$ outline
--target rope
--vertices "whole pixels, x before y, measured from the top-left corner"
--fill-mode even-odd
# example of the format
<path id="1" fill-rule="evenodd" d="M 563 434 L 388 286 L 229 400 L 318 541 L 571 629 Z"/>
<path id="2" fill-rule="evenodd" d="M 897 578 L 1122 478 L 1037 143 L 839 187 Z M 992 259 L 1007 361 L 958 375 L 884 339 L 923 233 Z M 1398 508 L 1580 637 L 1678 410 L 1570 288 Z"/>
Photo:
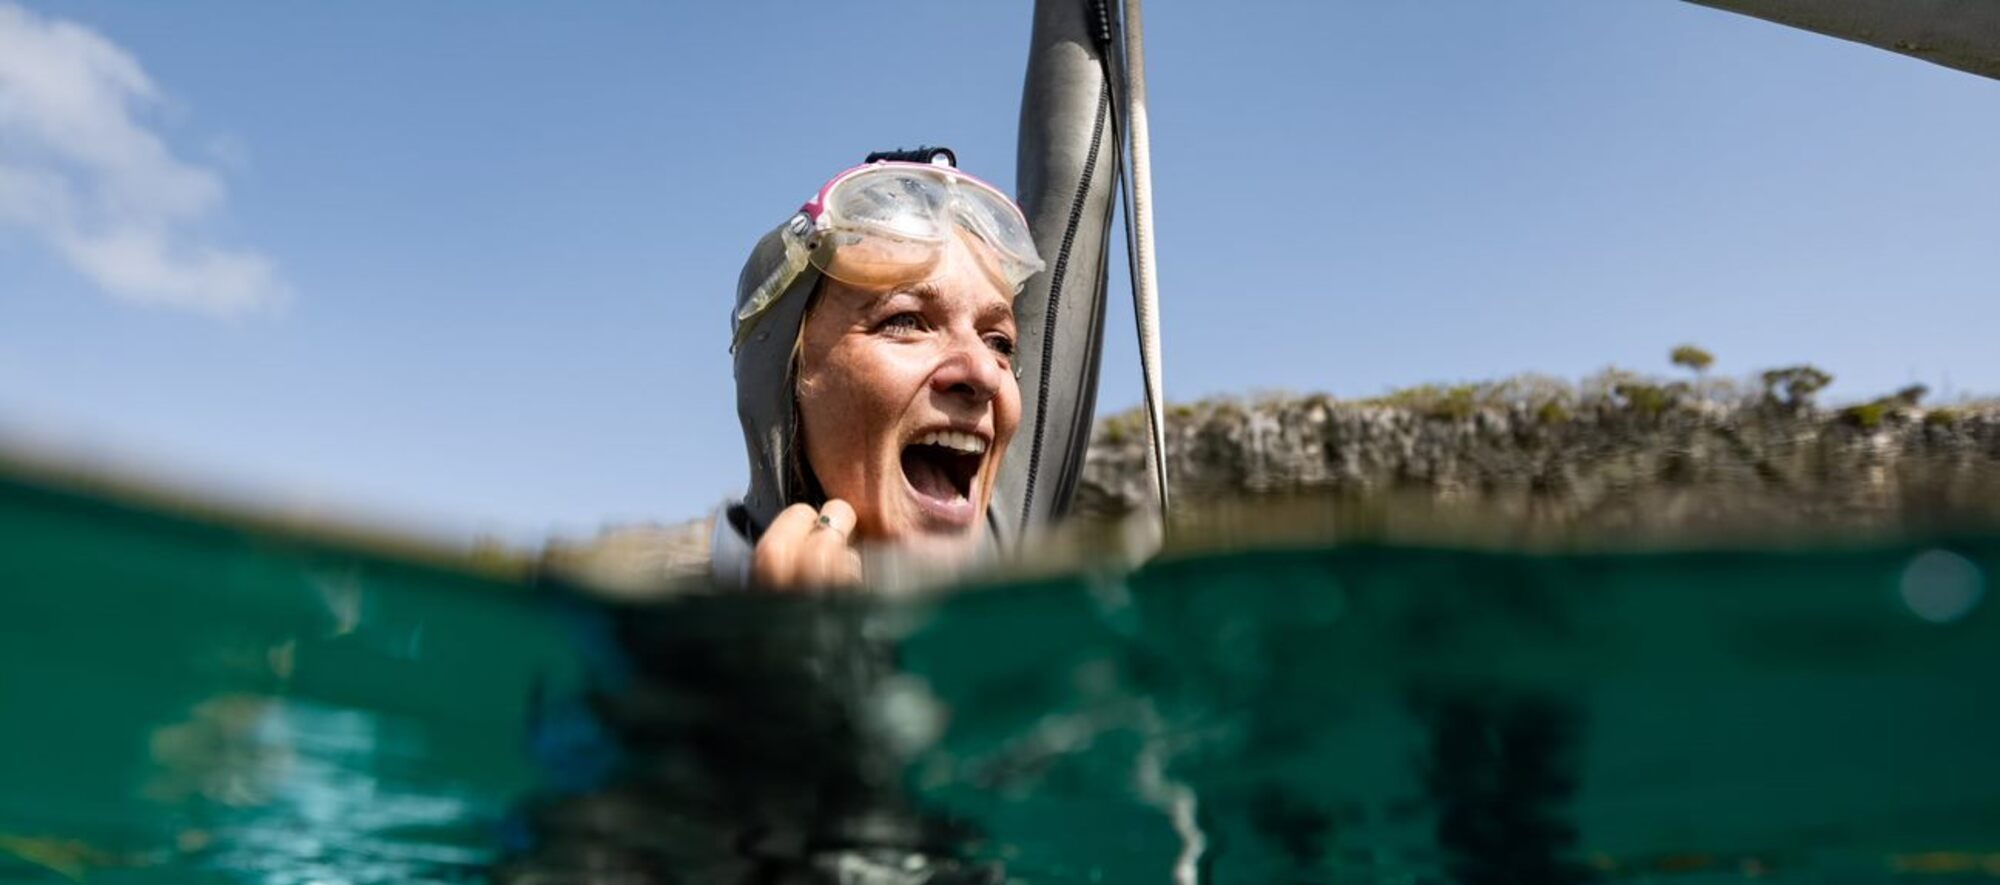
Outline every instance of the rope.
<path id="1" fill-rule="evenodd" d="M 1145 387 L 1145 408 L 1150 432 L 1149 443 L 1162 521 L 1166 515 L 1169 499 L 1164 428 L 1164 407 L 1158 290 L 1154 247 L 1149 133 L 1146 100 L 1141 0 L 1125 0 L 1124 40 L 1126 132 L 1131 150 L 1130 181 L 1131 207 L 1127 219 L 1134 248 L 1132 252 L 1135 317 L 1137 321 L 1142 374 Z"/>

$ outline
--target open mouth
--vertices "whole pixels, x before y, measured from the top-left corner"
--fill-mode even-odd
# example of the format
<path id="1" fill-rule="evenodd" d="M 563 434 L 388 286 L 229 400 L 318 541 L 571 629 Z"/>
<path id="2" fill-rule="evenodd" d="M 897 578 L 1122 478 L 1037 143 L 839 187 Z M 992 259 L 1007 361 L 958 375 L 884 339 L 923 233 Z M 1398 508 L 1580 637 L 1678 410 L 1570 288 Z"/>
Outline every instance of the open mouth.
<path id="1" fill-rule="evenodd" d="M 958 526 L 969 524 L 975 516 L 971 499 L 988 447 L 986 440 L 976 434 L 950 431 L 933 431 L 921 435 L 902 449 L 901 464 L 907 481 L 926 511 L 947 524 Z"/>

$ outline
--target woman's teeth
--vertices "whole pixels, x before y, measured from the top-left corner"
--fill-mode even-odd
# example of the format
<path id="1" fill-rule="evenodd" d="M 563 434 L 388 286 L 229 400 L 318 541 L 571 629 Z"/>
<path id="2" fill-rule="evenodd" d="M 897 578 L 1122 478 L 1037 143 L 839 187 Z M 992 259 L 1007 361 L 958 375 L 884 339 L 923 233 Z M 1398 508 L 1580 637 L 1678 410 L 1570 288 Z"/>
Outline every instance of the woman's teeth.
<path id="1" fill-rule="evenodd" d="M 949 431 L 933 431 L 920 437 L 913 442 L 914 445 L 935 445 L 958 453 L 976 455 L 985 453 L 987 447 L 985 440 L 974 434 Z"/>

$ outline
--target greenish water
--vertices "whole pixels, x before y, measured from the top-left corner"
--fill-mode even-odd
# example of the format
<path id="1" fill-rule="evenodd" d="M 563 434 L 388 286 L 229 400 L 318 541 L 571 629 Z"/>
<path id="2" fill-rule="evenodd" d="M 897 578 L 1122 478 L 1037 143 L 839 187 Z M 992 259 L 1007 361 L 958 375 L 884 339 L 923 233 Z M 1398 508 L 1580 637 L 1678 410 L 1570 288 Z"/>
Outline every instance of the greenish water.
<path id="1" fill-rule="evenodd" d="M 1862 881 L 2000 878 L 2000 623 L 1986 599 L 2000 539 L 1928 538 L 1820 550 L 1551 556 L 1366 545 L 1167 560 L 1140 571 L 977 588 L 929 601 L 696 596 L 660 605 L 604 605 L 565 591 L 273 531 L 185 518 L 0 475 L 0 881 L 177 882 L 1311 882 Z"/>

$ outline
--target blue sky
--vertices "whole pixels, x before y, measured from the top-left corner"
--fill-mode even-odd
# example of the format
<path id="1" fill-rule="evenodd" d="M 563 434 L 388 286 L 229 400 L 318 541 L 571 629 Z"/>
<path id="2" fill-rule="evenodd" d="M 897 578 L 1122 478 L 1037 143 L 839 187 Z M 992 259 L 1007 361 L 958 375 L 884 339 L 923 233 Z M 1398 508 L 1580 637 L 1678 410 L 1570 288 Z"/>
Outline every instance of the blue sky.
<path id="1" fill-rule="evenodd" d="M 0 434 L 254 493 L 287 506 L 335 508 L 519 538 L 703 513 L 744 481 L 726 349 L 727 311 L 742 255 L 826 177 L 873 148 L 934 142 L 956 147 L 968 168 L 1009 188 L 1028 3 L 227 4 L 0 0 Z M 1701 342 L 1730 374 L 1810 360 L 1835 372 L 1834 397 L 1870 396 L 1916 380 L 1957 391 L 2000 392 L 2000 162 L 2000 83 L 1670 0 L 1435 0 L 1423 3 L 1152 3 L 1147 23 L 1168 396 L 1316 389 L 1356 398 L 1403 385 L 1534 371 L 1576 378 L 1611 363 L 1661 371 L 1674 343 Z M 1108 411 L 1139 401 L 1129 308 L 1115 302 L 1101 404 Z"/>

